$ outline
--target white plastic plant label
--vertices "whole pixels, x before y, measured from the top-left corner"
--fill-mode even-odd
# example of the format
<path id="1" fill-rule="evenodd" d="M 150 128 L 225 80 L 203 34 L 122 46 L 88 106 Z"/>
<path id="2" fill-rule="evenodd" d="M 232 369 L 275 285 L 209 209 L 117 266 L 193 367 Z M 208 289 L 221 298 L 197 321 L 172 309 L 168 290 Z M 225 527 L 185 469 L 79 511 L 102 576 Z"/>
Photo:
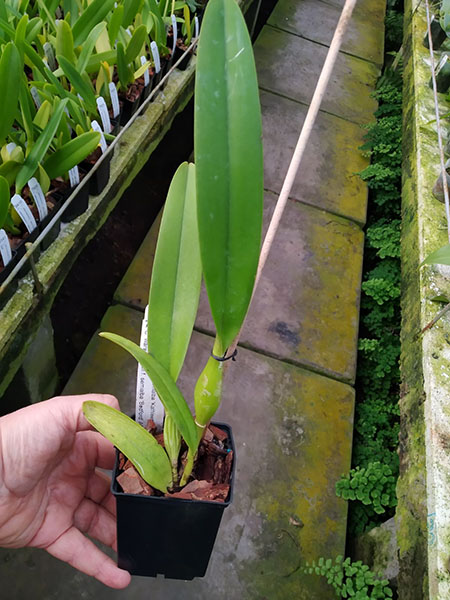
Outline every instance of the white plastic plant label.
<path id="1" fill-rule="evenodd" d="M 4 229 L 0 229 L 0 253 L 4 267 L 11 261 L 12 257 L 12 253 L 8 237 Z"/>
<path id="2" fill-rule="evenodd" d="M 144 84 L 146 88 L 149 85 L 150 81 L 149 72 L 147 68 L 144 73 Z M 147 62 L 145 56 L 141 56 L 140 59 L 141 65 L 143 65 Z"/>
<path id="3" fill-rule="evenodd" d="M 48 42 L 47 42 L 43 44 L 43 49 L 49 66 L 52 71 L 56 70 L 57 66 L 53 49 L 52 45 Z"/>
<path id="4" fill-rule="evenodd" d="M 93 130 L 98 132 L 101 134 L 100 141 L 100 146 L 103 153 L 106 152 L 107 148 L 107 144 L 104 135 L 103 131 L 99 124 L 96 120 L 92 121 L 91 122 L 91 126 Z"/>
<path id="5" fill-rule="evenodd" d="M 119 100 L 117 90 L 116 84 L 114 82 L 110 82 L 108 88 L 109 86 L 109 90 L 113 111 L 113 117 L 116 118 L 119 116 L 120 110 Z"/>
<path id="6" fill-rule="evenodd" d="M 9 155 L 10 154 L 11 154 L 16 147 L 17 147 L 15 143 L 13 142 L 11 142 L 6 145 L 6 149 Z"/>
<path id="7" fill-rule="evenodd" d="M 172 13 L 171 18 L 173 35 L 172 50 L 172 56 L 174 56 L 178 34 L 177 31 L 177 25 L 176 16 Z"/>
<path id="8" fill-rule="evenodd" d="M 48 209 L 44 194 L 40 185 L 36 178 L 32 177 L 28 182 L 28 185 L 34 201 L 38 209 L 39 217 L 41 221 L 48 215 Z"/>
<path id="9" fill-rule="evenodd" d="M 69 175 L 70 185 L 72 188 L 76 186 L 80 183 L 80 178 L 78 166 L 76 166 L 69 170 Z"/>
<path id="10" fill-rule="evenodd" d="M 155 41 L 152 41 L 150 46 L 155 66 L 155 69 L 156 73 L 159 73 L 161 69 L 160 58 L 159 51 L 157 45 Z"/>
<path id="11" fill-rule="evenodd" d="M 30 92 L 37 109 L 39 109 L 41 105 L 41 102 L 37 88 L 33 86 L 33 87 L 30 88 Z"/>
<path id="12" fill-rule="evenodd" d="M 195 32 L 194 37 L 197 38 L 199 37 L 199 20 L 197 16 L 195 16 L 194 20 L 195 28 Z"/>
<path id="13" fill-rule="evenodd" d="M 136 394 L 136 421 L 140 424 L 145 427 L 150 419 L 152 420 L 160 431 L 163 427 L 164 413 L 164 408 L 156 393 L 153 384 L 145 371 L 140 364 L 138 364 Z M 148 346 L 147 336 L 148 326 L 148 306 L 147 306 L 142 324 L 140 343 L 140 347 L 147 352 Z"/>
<path id="14" fill-rule="evenodd" d="M 20 195 L 16 194 L 11 198 L 11 202 L 16 211 L 19 215 L 26 227 L 30 234 L 36 228 L 37 224 L 35 219 L 30 209 L 23 198 Z"/>
<path id="15" fill-rule="evenodd" d="M 100 115 L 102 121 L 103 129 L 105 133 L 110 134 L 112 130 L 110 118 L 107 106 L 104 98 L 100 96 L 96 100 L 98 111 Z"/>

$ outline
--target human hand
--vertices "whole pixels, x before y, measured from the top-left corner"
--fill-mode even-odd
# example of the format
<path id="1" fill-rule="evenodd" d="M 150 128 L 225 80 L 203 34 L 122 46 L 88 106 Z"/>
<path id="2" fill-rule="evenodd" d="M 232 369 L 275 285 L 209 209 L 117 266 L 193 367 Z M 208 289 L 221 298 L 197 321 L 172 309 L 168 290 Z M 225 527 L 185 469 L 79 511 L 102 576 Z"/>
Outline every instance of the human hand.
<path id="1" fill-rule="evenodd" d="M 46 549 L 49 553 L 109 586 L 118 589 L 126 587 L 130 581 L 130 574 L 120 568 L 91 541 L 84 534 L 91 536 L 116 550 L 115 502 L 110 492 L 109 478 L 95 468 L 112 469 L 114 462 L 114 450 L 112 444 L 92 429 L 81 411 L 84 400 L 96 400 L 119 409 L 117 400 L 113 396 L 92 394 L 83 396 L 69 396 L 56 398 L 30 406 L 0 418 L 0 547 L 17 548 L 27 546 Z"/>

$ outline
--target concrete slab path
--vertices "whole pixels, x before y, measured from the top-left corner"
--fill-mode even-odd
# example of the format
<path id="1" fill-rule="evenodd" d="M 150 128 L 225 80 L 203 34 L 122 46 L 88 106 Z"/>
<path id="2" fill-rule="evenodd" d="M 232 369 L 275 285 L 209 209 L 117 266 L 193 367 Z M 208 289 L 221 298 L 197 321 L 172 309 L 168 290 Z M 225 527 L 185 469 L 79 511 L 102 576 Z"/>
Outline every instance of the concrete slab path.
<path id="1" fill-rule="evenodd" d="M 335 481 L 350 467 L 358 317 L 367 190 L 355 174 L 367 164 L 359 150 L 364 132 L 359 125 L 370 121 L 376 105 L 371 96 L 382 60 L 384 0 L 360 0 L 299 174 L 252 307 L 242 337 L 238 360 L 228 372 L 223 402 L 217 418 L 233 425 L 238 455 L 235 500 L 225 514 L 206 578 L 189 582 L 136 578 L 126 591 L 111 591 L 37 550 L 0 551 L 0 575 L 7 598 L 70 599 L 235 600 L 331 600 L 335 593 L 321 578 L 301 573 L 305 561 L 344 554 L 347 506 L 334 492 Z M 265 227 L 269 221 L 303 120 L 344 0 L 281 0 L 254 45 L 261 89 L 265 150 Z M 64 393 L 107 392 L 117 395 L 125 412 L 132 413 L 136 364 L 123 351 L 94 335 Z M 115 294 L 116 305 L 109 309 L 99 327 L 138 340 L 158 226 L 156 222 Z M 192 397 L 194 383 L 212 346 L 213 327 L 204 293 L 198 318 L 180 384 L 187 397 Z"/>

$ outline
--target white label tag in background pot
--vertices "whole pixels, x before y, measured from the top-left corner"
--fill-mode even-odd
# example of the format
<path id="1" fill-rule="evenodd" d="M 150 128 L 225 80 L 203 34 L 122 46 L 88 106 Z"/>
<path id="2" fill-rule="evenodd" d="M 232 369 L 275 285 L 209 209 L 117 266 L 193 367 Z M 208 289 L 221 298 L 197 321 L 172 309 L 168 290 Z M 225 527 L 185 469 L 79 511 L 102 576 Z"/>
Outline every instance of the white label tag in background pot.
<path id="1" fill-rule="evenodd" d="M 172 27 L 173 35 L 172 52 L 172 56 L 174 55 L 175 51 L 178 34 L 177 31 L 177 23 L 176 18 L 174 14 L 171 15 Z"/>
<path id="2" fill-rule="evenodd" d="M 199 20 L 197 16 L 196 15 L 194 19 L 195 27 L 195 32 L 194 37 L 197 38 L 199 37 Z"/>
<path id="3" fill-rule="evenodd" d="M 40 185 L 36 178 L 32 177 L 28 182 L 28 185 L 34 201 L 38 209 L 39 217 L 41 221 L 48 215 L 48 209 L 44 194 Z"/>
<path id="4" fill-rule="evenodd" d="M 157 45 L 155 41 L 152 41 L 150 46 L 155 66 L 155 69 L 156 73 L 159 73 L 161 69 L 160 59 L 159 52 Z"/>
<path id="5" fill-rule="evenodd" d="M 51 70 L 51 71 L 55 71 L 57 67 L 57 66 L 53 49 L 52 45 L 48 42 L 44 43 L 43 48 L 48 64 Z"/>
<path id="6" fill-rule="evenodd" d="M 136 399 L 136 414 L 135 418 L 138 423 L 145 427 L 149 420 L 153 420 L 159 431 L 162 429 L 164 417 L 164 407 L 158 397 L 151 381 L 147 374 L 140 364 L 138 364 L 137 376 Z M 140 347 L 147 352 L 148 346 L 147 340 L 148 322 L 148 306 L 147 306 L 142 324 L 140 343 Z"/>
<path id="7" fill-rule="evenodd" d="M 30 88 L 30 92 L 37 109 L 39 109 L 41 105 L 41 102 L 39 94 L 37 88 L 33 86 L 33 87 Z"/>
<path id="8" fill-rule="evenodd" d="M 113 111 L 113 117 L 115 118 L 119 116 L 120 110 L 119 100 L 116 86 L 114 82 L 110 82 L 108 88 L 109 86 L 109 90 Z"/>
<path id="9" fill-rule="evenodd" d="M 107 106 L 104 98 L 100 96 L 96 99 L 98 111 L 100 115 L 102 122 L 104 132 L 108 134 L 112 131 L 110 118 Z"/>
<path id="10" fill-rule="evenodd" d="M 5 266 L 11 261 L 12 257 L 12 253 L 8 237 L 6 233 L 3 229 L 0 229 L 0 254 L 2 258 L 3 264 Z"/>
<path id="11" fill-rule="evenodd" d="M 149 72 L 147 68 L 144 73 L 144 84 L 146 88 L 149 85 L 150 81 Z M 141 56 L 140 61 L 141 61 L 141 65 L 144 65 L 147 61 L 145 57 L 146 56 Z"/>
<path id="12" fill-rule="evenodd" d="M 101 134 L 100 141 L 100 146 L 103 154 L 107 149 L 107 144 L 104 135 L 103 131 L 99 124 L 96 120 L 92 121 L 91 122 L 91 126 L 93 130 L 98 132 Z"/>
<path id="13" fill-rule="evenodd" d="M 78 166 L 76 166 L 69 170 L 69 175 L 70 185 L 72 188 L 76 186 L 80 183 L 80 178 Z"/>
<path id="14" fill-rule="evenodd" d="M 23 198 L 20 195 L 16 194 L 11 198 L 11 202 L 17 212 L 25 225 L 30 234 L 36 228 L 37 224 L 35 219 L 30 209 Z"/>

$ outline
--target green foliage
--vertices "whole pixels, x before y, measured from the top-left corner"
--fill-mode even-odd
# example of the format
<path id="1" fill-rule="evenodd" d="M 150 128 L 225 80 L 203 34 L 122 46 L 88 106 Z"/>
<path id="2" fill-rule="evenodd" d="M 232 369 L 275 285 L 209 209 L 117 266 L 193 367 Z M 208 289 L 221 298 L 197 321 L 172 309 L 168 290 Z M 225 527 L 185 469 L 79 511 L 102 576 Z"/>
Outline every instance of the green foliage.
<path id="1" fill-rule="evenodd" d="M 359 174 L 367 183 L 370 193 L 361 304 L 360 337 L 358 347 L 358 364 L 356 386 L 355 426 L 352 462 L 353 470 L 336 484 L 338 494 L 351 500 L 349 515 L 349 532 L 358 534 L 380 523 L 393 513 L 395 502 L 395 481 L 398 474 L 399 462 L 397 453 L 399 424 L 398 402 L 400 377 L 398 364 L 400 353 L 400 237 L 402 93 L 402 81 L 401 72 L 386 70 L 379 80 L 374 96 L 380 104 L 374 115 L 376 120 L 366 127 L 365 142 L 361 149 L 371 160 L 371 164 Z M 398 10 L 402 6 L 395 0 L 388 0 L 388 10 Z"/>
<path id="2" fill-rule="evenodd" d="M 355 600 L 361 600 L 384 599 L 393 597 L 393 593 L 388 584 L 388 580 L 379 579 L 369 568 L 360 561 L 352 562 L 349 557 L 344 560 L 342 556 L 337 556 L 335 560 L 320 558 L 317 562 L 307 563 L 303 570 L 307 574 L 316 574 L 326 578 L 328 584 L 333 587 L 338 598 L 352 598 Z"/>

